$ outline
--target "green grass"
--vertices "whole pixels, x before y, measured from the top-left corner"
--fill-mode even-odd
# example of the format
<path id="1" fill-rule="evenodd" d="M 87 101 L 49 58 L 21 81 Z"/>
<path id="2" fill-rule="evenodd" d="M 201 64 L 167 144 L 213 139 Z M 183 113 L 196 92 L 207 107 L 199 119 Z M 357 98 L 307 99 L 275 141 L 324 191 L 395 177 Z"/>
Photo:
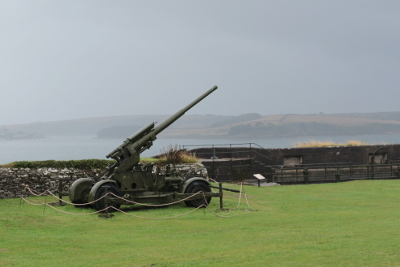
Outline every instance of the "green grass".
<path id="1" fill-rule="evenodd" d="M 252 212 L 240 216 L 247 207 L 243 198 L 237 210 L 237 194 L 227 192 L 224 201 L 226 208 L 235 208 L 230 214 L 226 211 L 217 211 L 219 207 L 218 198 L 213 199 L 210 208 L 220 215 L 239 215 L 226 218 L 216 216 L 206 209 L 201 209 L 184 216 L 168 220 L 149 220 L 118 213 L 111 219 L 100 218 L 96 215 L 70 215 L 42 206 L 21 205 L 19 199 L 0 199 L 0 266 L 187 266 L 400 266 L 400 181 L 395 180 L 379 181 L 360 181 L 332 184 L 283 186 L 277 187 L 245 187 Z M 128 213 L 144 217 L 160 219 L 179 215 L 191 209 L 179 204 L 169 208 L 153 209 L 136 208 Z M 94 211 L 89 209 L 78 209 L 68 205 L 60 208 L 64 211 L 84 214 Z M 45 197 L 29 199 L 43 202 Z"/>

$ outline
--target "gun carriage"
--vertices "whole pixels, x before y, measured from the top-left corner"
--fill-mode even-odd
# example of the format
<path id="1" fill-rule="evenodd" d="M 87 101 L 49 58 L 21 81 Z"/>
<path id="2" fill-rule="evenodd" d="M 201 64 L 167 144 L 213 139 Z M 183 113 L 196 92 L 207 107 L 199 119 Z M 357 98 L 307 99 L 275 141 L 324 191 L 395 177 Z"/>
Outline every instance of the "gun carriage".
<path id="1" fill-rule="evenodd" d="M 156 203 L 161 204 L 170 203 L 181 200 L 185 200 L 185 205 L 193 207 L 198 207 L 208 205 L 213 197 L 219 196 L 223 193 L 215 193 L 211 191 L 211 185 L 208 178 L 198 177 L 194 177 L 187 179 L 173 175 L 174 172 L 168 171 L 164 174 L 160 174 L 160 168 L 151 163 L 143 164 L 140 163 L 140 154 L 151 147 L 157 136 L 161 132 L 182 116 L 190 109 L 218 88 L 215 86 L 157 126 L 154 122 L 144 127 L 128 138 L 118 147 L 105 157 L 114 159 L 115 163 L 107 168 L 107 170 L 102 176 L 100 180 L 96 184 L 92 178 L 81 178 L 76 180 L 69 189 L 69 198 L 73 203 L 78 204 L 93 203 L 94 208 L 99 211 L 113 211 L 113 207 L 118 208 L 122 205 L 132 205 L 132 202 L 143 203 Z"/>

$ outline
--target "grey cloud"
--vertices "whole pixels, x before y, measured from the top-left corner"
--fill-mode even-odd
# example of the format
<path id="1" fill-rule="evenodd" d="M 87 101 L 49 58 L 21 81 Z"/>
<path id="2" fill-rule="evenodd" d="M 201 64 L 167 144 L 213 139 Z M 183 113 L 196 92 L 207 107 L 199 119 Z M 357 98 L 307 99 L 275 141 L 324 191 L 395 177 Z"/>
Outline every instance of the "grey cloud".
<path id="1" fill-rule="evenodd" d="M 137 114 L 170 114 L 217 83 L 220 89 L 193 109 L 192 113 L 234 115 L 256 112 L 264 115 L 282 113 L 324 113 L 391 111 L 398 110 L 397 100 L 399 80 L 399 42 L 400 4 L 396 1 L 221 1 L 2 1 L 0 33 L 3 37 L 0 43 L 0 77 L 3 95 L 0 101 L 0 124 L 8 124 L 102 116 Z"/>

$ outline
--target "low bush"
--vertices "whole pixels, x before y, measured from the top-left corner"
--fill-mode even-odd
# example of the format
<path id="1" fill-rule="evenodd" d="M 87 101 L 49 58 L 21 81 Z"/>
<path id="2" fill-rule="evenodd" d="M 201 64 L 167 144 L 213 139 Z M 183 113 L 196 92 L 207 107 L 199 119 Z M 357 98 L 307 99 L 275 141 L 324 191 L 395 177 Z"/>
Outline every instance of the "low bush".
<path id="1" fill-rule="evenodd" d="M 116 162 L 113 160 L 97 159 L 86 159 L 82 160 L 78 160 L 58 161 L 54 160 L 36 161 L 18 161 L 3 165 L 0 165 L 0 167 L 7 168 L 30 168 L 34 169 L 41 168 L 72 168 L 85 170 L 98 169 L 104 169 L 108 166 L 113 164 Z M 197 158 L 192 154 L 184 150 L 171 150 L 166 153 L 162 154 L 159 158 L 142 158 L 141 161 L 142 163 L 146 163 L 150 162 L 159 165 L 173 164 L 188 163 L 194 163 L 198 162 Z"/>
<path id="2" fill-rule="evenodd" d="M 34 168 L 32 169 L 39 168 L 73 168 L 86 170 L 95 169 L 102 169 L 107 167 L 115 162 L 114 160 L 86 159 L 84 160 L 78 160 L 58 161 L 54 160 L 36 161 L 18 161 L 5 165 L 1 165 L 1 167 L 18 168 Z"/>
<path id="3" fill-rule="evenodd" d="M 196 154 L 191 153 L 184 149 L 180 149 L 178 146 L 174 146 L 170 145 L 168 148 L 164 148 L 162 153 L 159 158 L 161 163 L 166 164 L 172 164 L 191 163 L 195 163 L 199 161 L 195 155 Z"/>

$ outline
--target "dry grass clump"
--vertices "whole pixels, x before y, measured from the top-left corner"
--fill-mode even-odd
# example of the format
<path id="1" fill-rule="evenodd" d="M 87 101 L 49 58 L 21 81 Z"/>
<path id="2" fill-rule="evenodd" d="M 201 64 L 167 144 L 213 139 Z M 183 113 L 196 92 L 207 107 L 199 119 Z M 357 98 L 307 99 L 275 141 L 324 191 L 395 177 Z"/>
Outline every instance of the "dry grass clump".
<path id="1" fill-rule="evenodd" d="M 324 147 L 343 146 L 357 146 L 368 145 L 366 142 L 353 140 L 348 140 L 347 142 L 343 143 L 336 143 L 330 140 L 326 141 L 308 140 L 310 141 L 301 141 L 296 143 L 293 147 L 296 148 L 316 147 Z"/>
<path id="2" fill-rule="evenodd" d="M 165 163 L 170 164 L 192 163 L 194 163 L 198 162 L 198 160 L 195 154 L 191 153 L 190 153 L 185 149 L 180 149 L 177 145 L 173 146 L 171 145 L 167 148 L 163 148 L 162 153 L 160 157 L 160 160 Z"/>

